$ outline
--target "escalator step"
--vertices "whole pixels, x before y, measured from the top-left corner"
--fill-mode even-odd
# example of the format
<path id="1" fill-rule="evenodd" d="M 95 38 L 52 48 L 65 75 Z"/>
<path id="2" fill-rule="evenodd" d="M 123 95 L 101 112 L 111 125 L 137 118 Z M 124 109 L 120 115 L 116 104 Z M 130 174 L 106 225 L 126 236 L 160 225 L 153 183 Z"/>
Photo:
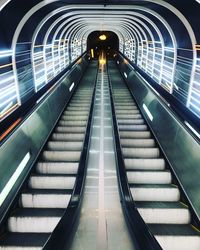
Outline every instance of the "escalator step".
<path id="1" fill-rule="evenodd" d="M 135 170 L 139 169 L 138 170 L 142 169 L 145 170 L 161 170 L 165 169 L 165 160 L 163 159 L 158 159 L 160 158 L 154 159 L 130 159 L 124 158 L 126 169 L 132 170 L 136 169 Z"/>
<path id="2" fill-rule="evenodd" d="M 139 119 L 143 117 L 141 115 L 137 110 L 135 114 L 116 114 L 117 119 Z"/>
<path id="3" fill-rule="evenodd" d="M 87 125 L 87 121 L 59 121 L 58 125 L 59 124 L 61 126 L 75 126 L 78 127 L 76 126 L 85 127 Z"/>
<path id="4" fill-rule="evenodd" d="M 120 131 L 120 137 L 123 138 L 131 139 L 138 138 L 151 138 L 151 133 L 148 131 Z"/>
<path id="5" fill-rule="evenodd" d="M 122 149 L 123 155 L 126 158 L 155 158 L 159 157 L 160 153 L 159 148 L 125 148 L 125 147 Z"/>
<path id="6" fill-rule="evenodd" d="M 89 108 L 90 107 L 90 103 L 81 103 L 81 105 L 78 101 L 76 102 L 70 102 L 69 107 L 74 107 L 72 108 L 78 107 Z"/>
<path id="7" fill-rule="evenodd" d="M 128 182 L 131 184 L 170 184 L 172 180 L 172 177 L 170 172 L 166 171 L 127 171 Z"/>
<path id="8" fill-rule="evenodd" d="M 130 107 L 134 106 L 132 107 L 137 107 L 135 103 L 133 102 L 131 102 L 127 104 L 127 102 L 123 103 L 119 103 L 116 102 L 114 103 L 115 107 L 116 108 L 120 107 L 121 109 L 123 107 L 124 108 L 132 106 Z"/>
<path id="9" fill-rule="evenodd" d="M 85 115 L 79 116 L 80 115 L 77 116 L 73 115 L 75 116 L 71 115 L 62 115 L 61 120 L 66 121 L 87 121 L 88 117 L 89 116 Z"/>
<path id="10" fill-rule="evenodd" d="M 120 131 L 143 131 L 147 130 L 147 125 L 142 125 L 144 124 L 140 125 L 132 125 L 128 124 L 130 125 L 119 125 L 118 127 Z"/>
<path id="11" fill-rule="evenodd" d="M 66 110 L 69 111 L 88 111 L 89 113 L 89 107 L 81 107 L 83 106 L 78 107 L 68 106 Z"/>
<path id="12" fill-rule="evenodd" d="M 37 173 L 46 174 L 76 174 L 78 170 L 79 163 L 77 162 L 40 162 L 36 165 L 36 169 Z"/>
<path id="13" fill-rule="evenodd" d="M 69 134 L 61 133 L 53 133 L 52 138 L 52 140 L 61 141 L 83 141 L 84 137 L 85 137 L 84 133 L 67 133 Z"/>
<path id="14" fill-rule="evenodd" d="M 131 111 L 137 109 L 138 109 L 136 105 L 127 105 L 126 107 L 117 105 L 116 104 L 115 109 L 117 112 L 126 110 L 127 112 L 127 110 Z"/>
<path id="15" fill-rule="evenodd" d="M 65 162 L 63 161 L 70 162 L 79 162 L 81 154 L 81 151 L 44 151 L 42 155 L 42 159 L 46 161 L 61 162 Z"/>
<path id="16" fill-rule="evenodd" d="M 67 208 L 71 195 L 63 192 L 59 193 L 56 189 L 57 192 L 48 190 L 48 194 L 46 191 L 45 193 L 40 191 L 36 192 L 31 192 L 31 189 L 29 192 L 23 193 L 21 195 L 20 201 L 21 207 L 26 208 L 63 208 L 63 209 Z"/>
<path id="17" fill-rule="evenodd" d="M 139 114 L 140 113 L 138 109 L 129 110 L 123 109 L 125 110 L 120 110 L 116 109 L 116 116 L 121 115 L 127 114 L 130 115 Z"/>
<path id="18" fill-rule="evenodd" d="M 191 216 L 189 211 L 188 208 L 177 202 L 136 202 L 136 205 L 140 214 L 146 223 L 155 224 L 189 224 L 191 220 Z"/>
<path id="19" fill-rule="evenodd" d="M 60 175 L 62 176 L 52 175 L 37 175 L 33 176 L 30 176 L 28 183 L 29 188 L 34 189 L 73 189 L 75 182 L 76 178 L 75 177 Z"/>
<path id="20" fill-rule="evenodd" d="M 118 121 L 117 121 L 119 125 L 132 125 L 139 124 L 137 125 L 141 124 L 144 124 L 144 120 L 142 119 L 132 119 L 134 120 L 126 119 L 118 119 Z"/>
<path id="21" fill-rule="evenodd" d="M 150 147 L 155 147 L 155 140 L 153 139 L 121 139 L 121 143 L 122 147 L 139 147 L 143 148 Z"/>
<path id="22" fill-rule="evenodd" d="M 179 201 L 180 197 L 180 192 L 178 188 L 169 184 L 170 185 L 158 185 L 152 184 L 150 185 L 146 184 L 140 185 L 142 184 L 134 184 L 130 186 L 131 191 L 134 201 L 166 201 L 174 202 Z"/>
<path id="23" fill-rule="evenodd" d="M 35 209 L 29 208 L 24 208 L 22 209 L 16 210 L 14 214 L 9 217 L 8 222 L 8 229 L 10 232 L 23 233 L 48 233 L 52 232 L 57 224 L 61 218 L 65 210 L 63 209 L 47 209 L 33 208 Z"/>
<path id="24" fill-rule="evenodd" d="M 83 146 L 83 142 L 70 142 L 54 141 L 49 141 L 47 144 L 47 148 L 48 150 L 61 151 L 81 151 Z"/>
<path id="25" fill-rule="evenodd" d="M 88 111 L 71 111 L 67 110 L 66 112 L 65 110 L 63 114 L 67 116 L 69 115 L 70 116 L 88 116 Z"/>
<path id="26" fill-rule="evenodd" d="M 71 127 L 67 126 L 69 127 L 62 126 L 58 126 L 57 128 L 56 126 L 55 132 L 60 133 L 85 133 L 86 127 L 82 127 L 78 126 L 79 127 L 75 126 L 77 127 Z"/>

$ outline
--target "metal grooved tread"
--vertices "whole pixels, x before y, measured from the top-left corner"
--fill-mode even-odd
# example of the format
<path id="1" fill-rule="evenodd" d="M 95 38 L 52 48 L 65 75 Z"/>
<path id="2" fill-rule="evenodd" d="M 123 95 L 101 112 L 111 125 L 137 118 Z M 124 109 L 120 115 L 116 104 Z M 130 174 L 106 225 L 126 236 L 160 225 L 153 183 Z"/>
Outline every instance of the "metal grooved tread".
<path id="1" fill-rule="evenodd" d="M 68 105 L 62 115 L 43 151 L 40 158 L 27 182 L 26 189 L 22 191 L 19 200 L 17 209 L 12 211 L 7 221 L 7 231 L 0 239 L 0 249 L 41 249 L 58 223 L 69 203 L 76 179 L 79 163 L 84 141 L 86 128 L 91 104 L 95 78 L 95 74 L 91 74 L 95 68 L 89 67 Z M 83 80 L 85 76 L 87 81 Z"/>
<path id="2" fill-rule="evenodd" d="M 191 217 L 189 209 L 185 205 L 180 202 L 180 192 L 177 186 L 173 185 L 170 171 L 166 169 L 165 162 L 160 153 L 160 151 L 138 108 L 117 69 L 113 62 L 109 62 L 109 67 L 112 71 L 111 80 L 113 97 L 121 144 L 127 175 L 131 192 L 137 208 L 144 221 L 147 223 L 150 229 L 161 246 L 165 250 L 200 250 L 200 233 L 191 226 Z"/>

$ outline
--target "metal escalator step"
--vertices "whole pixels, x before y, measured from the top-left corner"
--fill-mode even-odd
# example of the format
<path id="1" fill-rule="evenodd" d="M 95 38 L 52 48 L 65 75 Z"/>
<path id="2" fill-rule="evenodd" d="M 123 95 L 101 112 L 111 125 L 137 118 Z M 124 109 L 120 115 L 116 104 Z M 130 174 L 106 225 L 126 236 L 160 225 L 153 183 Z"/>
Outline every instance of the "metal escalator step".
<path id="1" fill-rule="evenodd" d="M 90 105 L 90 100 L 84 99 L 86 100 L 78 100 L 78 98 L 74 98 L 76 99 L 72 99 L 70 102 L 70 105 L 79 104 L 80 107 L 82 104 L 85 105 Z"/>
<path id="2" fill-rule="evenodd" d="M 140 202 L 135 202 L 137 208 L 140 214 L 146 223 L 155 224 L 189 224 L 191 220 L 191 216 L 189 211 L 187 207 L 183 206 L 181 203 L 177 202 L 149 202 L 151 201 L 144 202 L 138 201 Z"/>
<path id="3" fill-rule="evenodd" d="M 132 98 L 130 92 L 128 91 L 122 91 L 124 90 L 116 91 L 114 88 L 113 94 L 114 96 L 119 97 L 127 97 Z"/>
<path id="4" fill-rule="evenodd" d="M 49 237 L 51 235 L 48 233 L 7 233 L 5 238 L 4 236 L 0 238 L 0 250 L 41 250 L 44 245 Z"/>
<path id="5" fill-rule="evenodd" d="M 118 107 L 122 108 L 122 107 L 124 108 L 129 107 L 133 107 L 131 106 L 136 107 L 137 107 L 135 103 L 133 101 L 129 103 L 125 102 L 126 103 L 117 103 L 115 100 L 114 104 L 115 108 L 119 108 Z"/>
<path id="6" fill-rule="evenodd" d="M 153 139 L 122 139 L 120 140 L 122 147 L 140 147 L 144 148 L 149 147 L 155 147 L 155 140 Z"/>
<path id="7" fill-rule="evenodd" d="M 74 102 L 70 102 L 69 107 L 74 107 L 72 108 L 78 107 L 89 108 L 91 104 L 89 103 L 84 103 Z"/>
<path id="8" fill-rule="evenodd" d="M 68 106 L 66 110 L 67 111 L 88 111 L 89 113 L 89 107 L 81 107 L 83 106 L 78 107 Z"/>
<path id="9" fill-rule="evenodd" d="M 46 161 L 57 162 L 65 162 L 63 161 L 70 162 L 79 162 L 81 154 L 81 151 L 44 151 L 42 155 L 42 159 Z"/>
<path id="10" fill-rule="evenodd" d="M 160 153 L 159 148 L 127 148 L 123 147 L 122 152 L 124 157 L 127 158 L 155 158 L 159 157 Z"/>
<path id="11" fill-rule="evenodd" d="M 131 96 L 129 95 L 120 96 L 114 95 L 115 103 L 119 104 L 120 102 L 120 104 L 123 103 L 129 103 L 127 102 L 132 103 L 133 100 Z"/>
<path id="12" fill-rule="evenodd" d="M 130 111 L 138 109 L 136 105 L 128 105 L 124 107 L 125 106 L 120 107 L 122 106 L 117 105 L 116 104 L 115 109 L 117 112 L 126 110 L 126 113 L 128 109 Z"/>
<path id="13" fill-rule="evenodd" d="M 163 159 L 158 159 L 160 158 L 154 159 L 126 159 L 128 158 L 124 159 L 125 163 L 126 169 L 132 170 L 136 169 L 134 170 L 164 170 L 165 168 L 165 160 Z"/>
<path id="14" fill-rule="evenodd" d="M 118 116 L 117 122 L 120 122 L 121 120 L 125 121 L 125 124 L 131 124 L 129 123 L 136 121 L 134 120 L 142 119 L 142 118 L 141 114 L 135 114 L 130 116 L 133 118 L 129 119 L 126 119 L 126 117 L 122 118 L 119 118 Z"/>
<path id="15" fill-rule="evenodd" d="M 61 176 L 55 175 L 31 175 L 28 181 L 28 187 L 32 189 L 73 189 L 75 183 L 76 177 L 71 176 L 59 175 Z"/>
<path id="16" fill-rule="evenodd" d="M 142 118 L 142 117 L 139 111 L 136 111 L 135 114 L 116 114 L 117 119 L 138 119 Z"/>
<path id="17" fill-rule="evenodd" d="M 58 125 L 59 124 L 61 126 L 75 126 L 78 127 L 76 126 L 85 127 L 87 125 L 87 121 L 59 121 Z"/>
<path id="18" fill-rule="evenodd" d="M 36 171 L 37 173 L 46 174 L 76 174 L 78 170 L 79 163 L 77 162 L 39 162 L 36 166 Z"/>
<path id="19" fill-rule="evenodd" d="M 65 209 L 49 209 L 51 208 L 46 209 L 34 208 L 22 208 L 24 209 L 19 209 L 12 214 L 8 219 L 8 229 L 10 232 L 23 233 L 48 233 L 52 232 L 64 213 Z"/>
<path id="20" fill-rule="evenodd" d="M 137 125 L 141 124 L 144 124 L 144 120 L 142 119 L 132 119 L 134 120 L 126 119 L 118 119 L 117 121 L 119 125 L 132 125 L 139 124 Z"/>
<path id="21" fill-rule="evenodd" d="M 77 115 L 79 116 L 67 115 L 62 115 L 61 120 L 66 121 L 87 121 L 88 119 L 88 115 L 83 115 L 81 116 Z"/>
<path id="22" fill-rule="evenodd" d="M 71 111 L 67 110 L 66 112 L 65 110 L 63 114 L 67 116 L 69 115 L 70 116 L 86 116 L 87 115 L 88 117 L 88 111 Z"/>
<path id="23" fill-rule="evenodd" d="M 60 133 L 85 133 L 86 127 L 82 127 L 78 126 L 79 127 L 75 126 L 75 127 L 58 126 L 57 128 L 56 126 L 55 132 Z"/>
<path id="24" fill-rule="evenodd" d="M 161 246 L 164 250 L 199 250 L 200 248 L 200 235 L 199 231 L 195 230 L 191 225 L 181 225 L 161 224 L 157 224 L 159 225 L 153 224 L 149 224 L 148 226 Z"/>
<path id="25" fill-rule="evenodd" d="M 130 186 L 130 188 L 134 201 L 166 201 L 175 202 L 179 201 L 180 197 L 180 192 L 178 188 L 169 184 L 168 185 L 158 184 L 157 185 L 153 184 L 134 184 Z"/>
<path id="26" fill-rule="evenodd" d="M 83 142 L 75 142 L 77 141 L 70 142 L 54 141 L 49 141 L 47 144 L 47 148 L 48 150 L 61 151 L 81 151 L 83 146 Z"/>
<path id="27" fill-rule="evenodd" d="M 128 110 L 125 109 L 121 110 L 116 109 L 116 113 L 115 111 L 116 115 L 116 116 L 121 115 L 127 114 L 130 115 L 139 114 L 139 110 L 138 109 Z"/>
<path id="28" fill-rule="evenodd" d="M 128 181 L 130 184 L 170 184 L 172 180 L 172 177 L 170 172 L 168 171 L 139 171 L 135 170 L 137 171 L 127 171 L 127 175 Z"/>
<path id="29" fill-rule="evenodd" d="M 119 130 L 122 131 L 143 131 L 147 130 L 147 125 L 141 124 L 143 125 L 132 125 L 128 124 L 130 125 L 118 125 Z"/>
<path id="30" fill-rule="evenodd" d="M 52 140 L 59 141 L 83 141 L 84 137 L 85 137 L 84 133 L 67 133 L 69 134 L 61 133 L 53 133 L 52 138 Z"/>
<path id="31" fill-rule="evenodd" d="M 26 192 L 21 193 L 20 202 L 21 207 L 26 208 L 63 208 L 63 209 L 67 208 L 69 202 L 71 197 L 71 194 L 69 194 L 69 190 L 67 190 L 67 192 L 64 190 L 43 190 L 45 191 L 39 190 L 30 190 Z"/>
<path id="32" fill-rule="evenodd" d="M 120 134 L 120 138 L 126 138 L 130 139 L 139 138 L 151 138 L 151 134 L 150 131 L 120 131 L 119 134 Z"/>

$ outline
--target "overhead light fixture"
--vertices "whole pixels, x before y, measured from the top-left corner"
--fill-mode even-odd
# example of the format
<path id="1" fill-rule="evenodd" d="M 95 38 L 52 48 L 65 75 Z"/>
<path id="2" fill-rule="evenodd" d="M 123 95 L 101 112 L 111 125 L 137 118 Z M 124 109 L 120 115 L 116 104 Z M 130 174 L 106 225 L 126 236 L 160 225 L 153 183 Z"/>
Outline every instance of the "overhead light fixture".
<path id="1" fill-rule="evenodd" d="M 102 40 L 102 41 L 107 39 L 106 35 L 104 34 L 103 34 L 99 36 L 99 39 Z"/>

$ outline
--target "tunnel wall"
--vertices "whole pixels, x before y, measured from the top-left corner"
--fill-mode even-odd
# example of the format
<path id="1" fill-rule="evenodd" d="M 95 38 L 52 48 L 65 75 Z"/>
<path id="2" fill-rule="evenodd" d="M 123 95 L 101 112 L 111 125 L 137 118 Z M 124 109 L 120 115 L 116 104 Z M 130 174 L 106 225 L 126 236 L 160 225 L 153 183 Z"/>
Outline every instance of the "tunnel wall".
<path id="1" fill-rule="evenodd" d="M 200 172 L 200 168 L 199 164 L 200 160 L 200 144 L 190 133 L 184 123 L 177 118 L 167 105 L 150 87 L 130 65 L 122 57 L 117 59 L 119 63 L 117 64 L 124 79 L 128 85 L 143 115 L 147 121 L 164 153 L 170 164 L 171 168 L 185 191 L 186 195 L 189 199 L 194 207 L 200 219 L 200 184 L 199 180 Z M 144 109 L 144 103 L 153 117 L 152 122 Z"/>
<path id="2" fill-rule="evenodd" d="M 1 147 L 0 154 L 0 174 L 1 178 L 0 187 L 0 194 L 3 191 L 15 174 L 16 170 L 18 169 L 24 158 L 28 154 L 30 158 L 26 165 L 7 197 L 0 210 L 0 218 L 2 218 L 5 210 L 9 208 L 11 201 L 22 184 L 24 179 L 30 171 L 40 152 L 53 129 L 67 103 L 80 80 L 88 64 L 87 56 L 85 56 L 80 63 L 75 65 L 69 72 L 62 77 L 54 88 L 50 91 L 46 97 L 42 99 L 38 105 L 34 109 L 6 140 Z M 74 83 L 73 91 L 70 91 L 70 86 Z"/>

